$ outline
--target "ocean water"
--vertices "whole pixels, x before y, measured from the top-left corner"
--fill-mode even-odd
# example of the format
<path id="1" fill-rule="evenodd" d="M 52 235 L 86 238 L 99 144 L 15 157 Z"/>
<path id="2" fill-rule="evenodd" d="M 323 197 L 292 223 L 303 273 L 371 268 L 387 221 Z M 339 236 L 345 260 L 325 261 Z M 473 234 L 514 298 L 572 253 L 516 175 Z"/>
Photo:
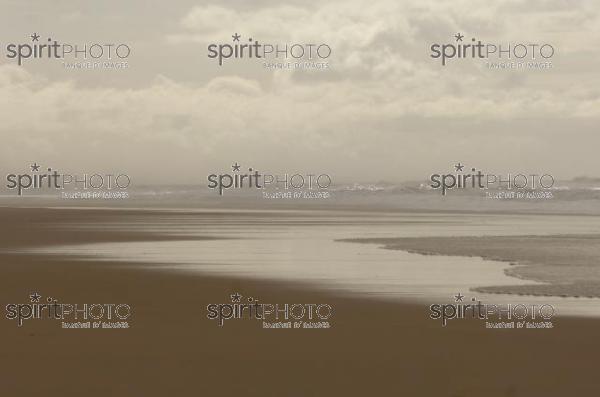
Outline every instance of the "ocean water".
<path id="1" fill-rule="evenodd" d="M 373 244 L 362 244 L 337 241 L 349 238 L 383 238 L 398 237 L 573 234 L 596 233 L 600 228 L 600 217 L 585 215 L 495 214 L 373 212 L 344 211 L 234 210 L 198 209 L 193 211 L 175 210 L 155 213 L 140 211 L 134 222 L 111 222 L 88 225 L 70 225 L 69 228 L 116 230 L 147 231 L 180 236 L 217 237 L 222 239 L 154 242 L 126 242 L 40 247 L 26 250 L 39 255 L 64 255 L 95 260 L 128 261 L 152 271 L 166 271 L 226 275 L 296 283 L 307 283 L 319 288 L 338 293 L 381 299 L 398 299 L 426 303 L 451 303 L 454 295 L 458 293 L 489 303 L 553 304 L 560 315 L 600 316 L 599 299 L 535 297 L 473 293 L 471 288 L 495 285 L 518 285 L 535 283 L 506 276 L 504 271 L 509 264 L 472 257 L 427 256 L 400 251 L 383 249 Z M 224 296 L 235 291 L 223 291 Z"/>
<path id="2" fill-rule="evenodd" d="M 0 191 L 0 206 L 14 206 L 115 207 L 191 209 L 212 208 L 247 209 L 284 209 L 295 210 L 308 209 L 368 211 L 420 211 L 488 213 L 573 214 L 600 215 L 600 179 L 583 178 L 569 181 L 557 181 L 551 190 L 544 191 L 552 197 L 539 197 L 531 191 L 520 191 L 525 197 L 512 197 L 516 190 L 506 190 L 453 189 L 443 196 L 440 190 L 431 189 L 426 182 L 407 182 L 398 184 L 384 183 L 350 183 L 333 185 L 325 191 L 299 189 L 300 197 L 295 198 L 282 195 L 283 190 L 231 189 L 220 195 L 217 190 L 208 189 L 203 182 L 193 185 L 159 185 L 153 186 L 132 184 L 126 191 L 126 198 L 83 198 L 65 197 L 62 190 L 28 190 L 18 197 L 15 191 L 4 188 Z M 317 197 L 319 192 L 328 194 L 326 198 Z M 99 191 L 112 194 L 118 191 Z"/>

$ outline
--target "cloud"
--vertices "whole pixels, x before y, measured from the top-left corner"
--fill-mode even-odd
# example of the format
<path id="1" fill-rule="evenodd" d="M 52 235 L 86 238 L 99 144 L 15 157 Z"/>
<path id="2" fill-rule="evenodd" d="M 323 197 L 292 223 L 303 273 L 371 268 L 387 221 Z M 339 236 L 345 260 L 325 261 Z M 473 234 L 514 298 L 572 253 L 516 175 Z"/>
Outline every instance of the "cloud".
<path id="1" fill-rule="evenodd" d="M 214 4 L 193 7 L 168 26 L 167 43 L 153 43 L 152 52 L 164 46 L 185 48 L 187 57 L 167 60 L 190 68 L 190 75 L 202 75 L 202 80 L 185 79 L 164 65 L 164 60 L 132 65 L 154 75 L 153 79 L 135 87 L 112 87 L 85 84 L 85 72 L 59 79 L 46 77 L 39 70 L 9 65 L 0 65 L 0 112 L 2 137 L 11 144 L 0 147 L 0 164 L 5 167 L 23 166 L 23 158 L 81 167 L 116 167 L 152 181 L 189 181 L 199 169 L 220 169 L 233 160 L 275 170 L 312 167 L 351 179 L 402 179 L 415 177 L 459 158 L 480 164 L 553 167 L 559 157 L 579 158 L 577 164 L 564 172 L 588 175 L 593 161 L 591 150 L 600 140 L 593 132 L 600 118 L 600 80 L 594 66 L 600 57 L 597 49 L 581 44 L 598 35 L 598 11 L 589 1 L 579 1 L 580 7 L 557 7 L 553 2 L 491 1 L 484 7 L 474 7 L 472 2 L 390 1 L 371 2 L 351 0 L 343 2 L 270 3 L 234 8 Z M 553 40 L 558 51 L 554 68 L 547 71 L 490 71 L 477 62 L 455 62 L 444 67 L 428 57 L 428 47 L 433 41 L 448 42 L 456 32 L 494 40 Z M 235 32 L 270 42 L 326 42 L 333 48 L 330 72 L 264 71 L 259 64 L 246 61 L 220 67 L 206 57 L 204 44 L 214 41 L 226 43 Z"/>

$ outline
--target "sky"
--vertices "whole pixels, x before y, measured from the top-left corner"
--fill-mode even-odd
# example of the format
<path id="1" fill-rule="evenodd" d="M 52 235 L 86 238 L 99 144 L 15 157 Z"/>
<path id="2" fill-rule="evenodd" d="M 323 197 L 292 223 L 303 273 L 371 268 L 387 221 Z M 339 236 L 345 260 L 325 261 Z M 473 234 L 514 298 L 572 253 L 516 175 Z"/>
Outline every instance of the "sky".
<path id="1" fill-rule="evenodd" d="M 123 172 L 139 183 L 202 183 L 210 173 L 227 172 L 234 162 L 263 171 L 326 173 L 340 181 L 387 182 L 427 179 L 431 173 L 450 172 L 456 162 L 487 171 L 549 173 L 561 180 L 579 176 L 600 176 L 598 149 L 600 145 L 600 2 L 577 0 L 441 1 L 421 0 L 267 1 L 171 2 L 153 1 L 61 1 L 0 1 L 0 137 L 0 166 L 6 173 L 25 171 L 32 162 L 71 172 Z M 25 60 L 22 66 L 6 56 L 9 43 L 31 43 L 33 33 L 65 43 L 126 43 L 131 49 L 126 70 L 66 70 L 59 61 L 46 59 Z M 221 66 L 207 55 L 208 44 L 231 44 L 235 33 L 267 43 L 326 43 L 332 50 L 326 70 L 269 70 L 257 59 L 228 60 Z M 491 70 L 481 59 L 452 59 L 445 65 L 429 56 L 432 43 L 455 44 L 457 33 L 488 43 L 550 43 L 555 50 L 550 70 Z"/>

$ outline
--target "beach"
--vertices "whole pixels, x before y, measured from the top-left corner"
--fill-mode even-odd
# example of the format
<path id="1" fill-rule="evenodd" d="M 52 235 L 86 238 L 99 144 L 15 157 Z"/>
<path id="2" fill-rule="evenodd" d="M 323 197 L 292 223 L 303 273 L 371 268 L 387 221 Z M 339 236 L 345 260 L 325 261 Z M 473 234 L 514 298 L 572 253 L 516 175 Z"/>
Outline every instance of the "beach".
<path id="1" fill-rule="evenodd" d="M 382 245 L 385 249 L 400 250 L 427 255 L 440 255 L 466 257 L 475 256 L 491 260 L 508 262 L 512 265 L 506 271 L 507 275 L 522 279 L 541 283 L 535 284 L 477 287 L 477 291 L 492 293 L 549 296 L 599 298 L 600 294 L 600 235 L 591 234 L 587 235 L 571 234 L 573 235 L 521 236 L 444 237 L 418 238 L 370 239 L 357 239 L 348 241 L 360 243 L 372 243 Z"/>
<path id="2" fill-rule="evenodd" d="M 308 283 L 213 274 L 188 270 L 172 271 L 167 266 L 156 268 L 143 263 L 96 260 L 90 257 L 14 253 L 27 247 L 140 241 L 163 242 L 199 239 L 198 235 L 129 230 L 114 231 L 111 223 L 144 224 L 176 215 L 164 212 L 119 210 L 2 208 L 0 214 L 3 224 L 0 289 L 2 304 L 28 301 L 28 295 L 35 292 L 70 302 L 125 302 L 133 308 L 129 329 L 62 329 L 55 320 L 28 320 L 21 328 L 3 316 L 0 329 L 5 344 L 0 362 L 4 393 L 13 397 L 39 394 L 75 396 L 138 395 L 149 396 L 180 395 L 242 396 L 403 395 L 434 396 L 534 396 L 595 395 L 600 387 L 594 376 L 600 346 L 593 342 L 600 328 L 597 318 L 557 317 L 553 329 L 486 329 L 478 319 L 455 320 L 445 327 L 429 318 L 428 306 L 417 302 L 385 299 L 344 290 L 323 289 Z M 231 320 L 221 328 L 205 314 L 208 304 L 229 301 L 229 294 L 237 292 L 245 296 L 260 296 L 263 302 L 326 302 L 335 309 L 329 329 L 263 329 L 257 321 Z"/>

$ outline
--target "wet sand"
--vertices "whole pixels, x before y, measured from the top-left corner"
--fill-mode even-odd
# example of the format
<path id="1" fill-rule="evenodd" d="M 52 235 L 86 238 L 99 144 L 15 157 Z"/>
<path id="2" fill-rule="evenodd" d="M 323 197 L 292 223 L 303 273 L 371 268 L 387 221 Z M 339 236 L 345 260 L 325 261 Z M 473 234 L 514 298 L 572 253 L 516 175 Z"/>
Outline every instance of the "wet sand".
<path id="1" fill-rule="evenodd" d="M 595 395 L 600 392 L 596 366 L 600 345 L 595 341 L 600 330 L 600 320 L 558 317 L 552 330 L 489 330 L 476 320 L 456 321 L 444 328 L 428 317 L 428 308 L 420 305 L 385 302 L 354 295 L 335 295 L 318 291 L 308 286 L 144 269 L 139 264 L 84 261 L 75 258 L 45 257 L 2 253 L 0 257 L 0 303 L 25 302 L 28 294 L 33 292 L 60 297 L 63 302 L 125 302 L 134 307 L 130 330 L 62 330 L 55 321 L 31 320 L 20 329 L 3 315 L 0 321 L 2 394 L 9 396 L 184 396 L 359 396 L 372 395 L 429 396 L 542 396 Z M 97 223 L 136 221 L 154 217 L 155 213 L 82 210 L 0 209 L 2 225 L 1 248 L 97 241 L 127 241 L 172 239 L 177 237 L 146 233 L 114 232 L 93 227 Z M 261 297 L 263 302 L 327 302 L 334 307 L 331 330 L 264 330 L 251 321 L 237 321 L 220 328 L 206 317 L 206 304 L 225 302 L 232 292 Z M 65 224 L 90 226 L 75 232 L 64 229 Z"/>
<path id="2" fill-rule="evenodd" d="M 351 242 L 380 244 L 386 249 L 399 250 L 426 255 L 442 255 L 471 257 L 475 256 L 490 260 L 510 262 L 511 266 L 505 273 L 510 276 L 545 283 L 544 284 L 481 287 L 474 289 L 480 292 L 491 293 L 518 294 L 542 296 L 583 297 L 600 297 L 600 235 L 584 235 L 516 236 L 451 237 L 398 238 L 386 239 L 359 239 L 345 240 Z"/>

